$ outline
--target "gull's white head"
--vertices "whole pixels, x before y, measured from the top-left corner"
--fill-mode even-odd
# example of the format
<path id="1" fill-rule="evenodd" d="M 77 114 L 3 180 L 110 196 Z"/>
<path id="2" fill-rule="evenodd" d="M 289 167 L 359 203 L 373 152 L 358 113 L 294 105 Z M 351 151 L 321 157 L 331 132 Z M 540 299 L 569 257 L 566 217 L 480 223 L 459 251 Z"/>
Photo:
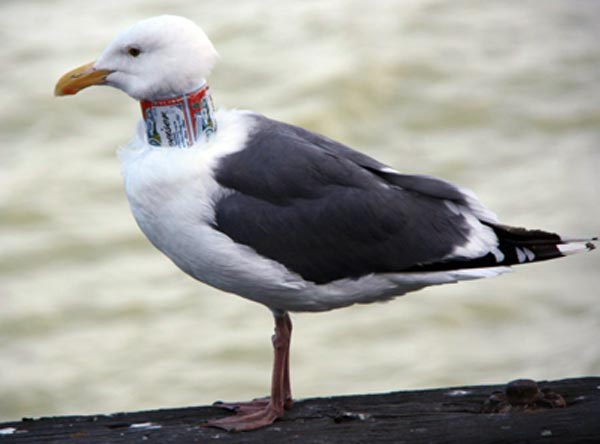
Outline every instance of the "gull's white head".
<path id="1" fill-rule="evenodd" d="M 120 34 L 107 46 L 97 61 L 82 66 L 63 75 L 56 85 L 55 95 L 75 94 L 88 86 L 104 84 L 118 88 L 137 100 L 148 100 L 171 97 L 187 93 L 199 87 L 209 75 L 218 58 L 217 52 L 204 32 L 191 20 L 178 16 L 164 15 L 143 20 Z"/>

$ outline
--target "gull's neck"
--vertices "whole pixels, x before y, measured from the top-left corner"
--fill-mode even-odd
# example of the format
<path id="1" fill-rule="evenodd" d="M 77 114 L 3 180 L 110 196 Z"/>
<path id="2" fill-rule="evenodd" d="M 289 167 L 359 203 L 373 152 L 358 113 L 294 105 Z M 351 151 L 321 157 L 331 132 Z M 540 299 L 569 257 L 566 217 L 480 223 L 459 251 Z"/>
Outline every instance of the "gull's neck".
<path id="1" fill-rule="evenodd" d="M 183 148 L 190 147 L 203 138 L 208 139 L 218 129 L 214 114 L 214 107 L 207 83 L 203 83 L 201 87 L 189 93 L 183 95 L 161 99 L 140 101 L 143 117 L 145 124 L 148 143 L 153 146 Z"/>

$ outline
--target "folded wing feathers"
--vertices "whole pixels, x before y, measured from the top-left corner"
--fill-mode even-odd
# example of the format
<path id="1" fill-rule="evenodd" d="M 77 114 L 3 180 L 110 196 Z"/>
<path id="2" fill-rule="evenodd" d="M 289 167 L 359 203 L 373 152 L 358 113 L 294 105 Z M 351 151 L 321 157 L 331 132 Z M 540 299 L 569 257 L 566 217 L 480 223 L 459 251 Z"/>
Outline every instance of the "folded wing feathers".
<path id="1" fill-rule="evenodd" d="M 373 172 L 383 177 L 392 184 L 424 194 L 443 199 L 466 208 L 484 225 L 492 228 L 498 240 L 497 248 L 491 250 L 489 254 L 483 257 L 478 257 L 471 261 L 449 259 L 443 263 L 433 264 L 434 268 L 449 269 L 455 261 L 456 268 L 486 267 L 498 265 L 511 265 L 552 259 L 595 249 L 594 242 L 598 241 L 598 237 L 584 238 L 571 238 L 563 237 L 558 234 L 537 229 L 528 229 L 500 224 L 496 215 L 482 204 L 473 192 L 467 189 L 458 187 L 450 183 L 434 177 L 423 175 L 408 175 L 400 173 L 390 168 L 386 167 Z M 421 269 L 427 269 L 425 264 Z"/>

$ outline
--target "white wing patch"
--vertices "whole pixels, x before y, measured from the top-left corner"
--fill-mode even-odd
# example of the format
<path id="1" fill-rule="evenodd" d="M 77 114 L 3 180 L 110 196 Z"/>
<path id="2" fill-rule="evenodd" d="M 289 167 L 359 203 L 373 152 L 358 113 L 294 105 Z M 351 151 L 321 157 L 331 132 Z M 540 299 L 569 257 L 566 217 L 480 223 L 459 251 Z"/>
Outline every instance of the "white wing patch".
<path id="1" fill-rule="evenodd" d="M 454 214 L 461 215 L 465 220 L 469 227 L 468 241 L 464 244 L 455 247 L 451 253 L 444 257 L 444 260 L 455 259 L 473 259 L 481 257 L 491 253 L 495 256 L 497 263 L 504 261 L 504 255 L 498 248 L 498 239 L 492 228 L 481 223 L 477 216 L 470 208 L 445 199 L 444 203 Z"/>
<path id="2" fill-rule="evenodd" d="M 531 250 L 525 247 L 522 247 L 523 250 L 527 257 L 527 260 L 530 261 L 534 261 L 536 257 L 534 252 Z"/>
<path id="3" fill-rule="evenodd" d="M 535 253 L 531 250 L 525 247 L 515 247 L 516 252 L 518 261 L 520 263 L 530 262 L 535 260 Z"/>
<path id="4" fill-rule="evenodd" d="M 494 256 L 497 263 L 501 263 L 505 260 L 505 256 L 503 252 L 497 247 L 495 247 L 489 252 Z"/>
<path id="5" fill-rule="evenodd" d="M 514 249 L 516 250 L 517 258 L 519 263 L 523 263 L 526 262 L 527 258 L 527 256 L 523 250 L 521 248 L 517 247 Z"/>

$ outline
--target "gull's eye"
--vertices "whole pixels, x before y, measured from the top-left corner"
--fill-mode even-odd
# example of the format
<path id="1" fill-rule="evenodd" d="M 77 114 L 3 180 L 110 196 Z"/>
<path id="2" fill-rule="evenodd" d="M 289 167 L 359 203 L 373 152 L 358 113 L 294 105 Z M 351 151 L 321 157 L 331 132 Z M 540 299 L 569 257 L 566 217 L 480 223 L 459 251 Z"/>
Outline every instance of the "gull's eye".
<path id="1" fill-rule="evenodd" d="M 141 50 L 139 48 L 135 47 L 132 47 L 128 48 L 128 54 L 132 56 L 133 57 L 137 57 L 141 54 Z"/>

